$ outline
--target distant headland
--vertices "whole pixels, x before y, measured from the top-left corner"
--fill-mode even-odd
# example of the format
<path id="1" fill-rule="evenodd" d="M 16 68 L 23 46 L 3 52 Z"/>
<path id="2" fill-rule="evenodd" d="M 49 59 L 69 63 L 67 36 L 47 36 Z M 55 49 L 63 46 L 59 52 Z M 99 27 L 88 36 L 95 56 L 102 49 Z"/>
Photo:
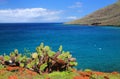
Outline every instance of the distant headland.
<path id="1" fill-rule="evenodd" d="M 120 26 L 120 1 L 117 2 L 104 8 L 98 10 L 94 12 L 93 13 L 86 16 L 80 19 L 75 20 L 70 22 L 66 22 L 65 24 L 76 24 L 91 25 L 101 25 L 116 26 Z"/>

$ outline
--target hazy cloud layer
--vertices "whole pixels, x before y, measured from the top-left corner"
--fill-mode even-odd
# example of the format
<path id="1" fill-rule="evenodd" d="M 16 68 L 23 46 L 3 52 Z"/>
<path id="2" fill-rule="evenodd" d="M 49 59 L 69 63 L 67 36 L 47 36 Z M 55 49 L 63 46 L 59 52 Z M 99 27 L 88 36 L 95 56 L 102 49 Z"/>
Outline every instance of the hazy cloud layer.
<path id="1" fill-rule="evenodd" d="M 74 20 L 78 18 L 75 16 L 70 16 L 65 19 L 71 20 Z"/>
<path id="2" fill-rule="evenodd" d="M 60 11 L 54 11 L 43 8 L 27 8 L 25 9 L 12 9 L 0 10 L 0 22 L 55 22 L 59 20 L 60 18 L 60 14 L 63 12 L 59 10 Z"/>

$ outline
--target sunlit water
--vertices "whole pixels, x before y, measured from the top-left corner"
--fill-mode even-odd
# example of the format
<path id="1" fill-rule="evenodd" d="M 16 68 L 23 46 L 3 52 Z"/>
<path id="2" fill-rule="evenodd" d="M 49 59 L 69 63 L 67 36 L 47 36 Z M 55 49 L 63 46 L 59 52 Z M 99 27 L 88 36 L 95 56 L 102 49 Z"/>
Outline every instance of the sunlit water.
<path id="1" fill-rule="evenodd" d="M 63 45 L 64 50 L 69 51 L 72 53 L 73 57 L 76 57 L 79 64 L 77 67 L 80 70 L 88 68 L 93 70 L 102 71 L 107 71 L 105 72 L 112 71 L 120 71 L 120 28 L 116 27 L 105 27 L 91 26 L 67 25 L 56 23 L 40 23 L 34 24 L 36 23 L 24 24 L 26 23 L 22 24 L 0 24 L 0 54 L 6 53 L 7 54 L 17 48 L 20 52 L 24 52 L 25 47 L 26 48 L 33 52 L 35 51 L 35 47 L 39 45 L 42 42 L 44 42 L 46 46 L 47 45 L 51 46 L 52 49 L 56 51 L 59 47 L 59 45 Z"/>

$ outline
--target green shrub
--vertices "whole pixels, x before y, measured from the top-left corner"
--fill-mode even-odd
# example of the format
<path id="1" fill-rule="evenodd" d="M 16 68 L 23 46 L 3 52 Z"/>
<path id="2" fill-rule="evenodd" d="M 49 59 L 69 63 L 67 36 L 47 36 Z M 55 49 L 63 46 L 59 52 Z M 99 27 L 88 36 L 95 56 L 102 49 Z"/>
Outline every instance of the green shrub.
<path id="1" fill-rule="evenodd" d="M 16 66 L 18 66 L 23 67 L 28 69 L 33 70 L 36 72 L 40 73 L 43 72 L 43 73 L 45 72 L 50 73 L 54 71 L 69 71 L 72 67 L 77 65 L 76 59 L 72 57 L 73 56 L 69 53 L 71 52 L 66 51 L 68 52 L 64 52 L 62 49 L 62 46 L 60 46 L 57 52 L 52 51 L 50 47 L 48 46 L 44 46 L 44 43 L 41 43 L 40 46 L 37 47 L 35 52 L 33 53 L 31 53 L 30 57 L 24 54 L 25 55 L 19 54 L 19 52 L 16 48 L 12 53 L 11 51 L 10 55 L 4 55 L 4 60 L 0 60 L 3 62 L 6 62 L 1 65 Z"/>

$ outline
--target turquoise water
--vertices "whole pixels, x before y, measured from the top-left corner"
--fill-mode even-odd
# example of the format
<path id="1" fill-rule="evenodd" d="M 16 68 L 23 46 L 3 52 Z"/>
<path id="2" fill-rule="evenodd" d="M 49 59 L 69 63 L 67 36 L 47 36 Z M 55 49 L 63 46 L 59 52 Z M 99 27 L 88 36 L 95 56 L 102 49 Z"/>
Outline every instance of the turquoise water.
<path id="1" fill-rule="evenodd" d="M 120 71 L 120 28 L 116 27 L 102 27 L 75 25 L 66 25 L 58 23 L 25 23 L 27 24 L 23 23 L 19 24 L 15 23 L 17 24 L 0 24 L 0 54 L 7 53 L 7 54 L 17 48 L 20 52 L 24 52 L 25 47 L 26 48 L 33 52 L 35 51 L 35 47 L 39 45 L 42 42 L 44 42 L 46 46 L 47 45 L 51 46 L 52 49 L 56 51 L 59 47 L 59 45 L 63 45 L 63 49 L 67 51 L 67 50 L 71 52 L 72 53 L 74 57 L 76 57 L 79 64 L 77 67 L 80 70 L 88 68 L 93 70 L 109 72 L 116 71 Z"/>

